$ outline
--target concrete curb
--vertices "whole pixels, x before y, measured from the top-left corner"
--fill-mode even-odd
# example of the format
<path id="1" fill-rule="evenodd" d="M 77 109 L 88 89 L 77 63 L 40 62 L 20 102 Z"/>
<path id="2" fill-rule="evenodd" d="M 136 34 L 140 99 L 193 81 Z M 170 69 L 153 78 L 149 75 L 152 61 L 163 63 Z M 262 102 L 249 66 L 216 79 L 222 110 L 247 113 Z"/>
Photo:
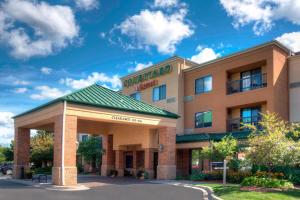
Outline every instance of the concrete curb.
<path id="1" fill-rule="evenodd" d="M 183 187 L 192 189 L 201 191 L 203 195 L 203 200 L 210 200 L 208 192 L 204 189 L 200 187 L 195 186 L 192 184 L 182 183 L 174 181 L 170 181 L 172 180 L 168 181 L 148 181 L 146 182 L 157 184 L 163 184 L 175 186 Z"/>
<path id="2" fill-rule="evenodd" d="M 21 184 L 28 186 L 30 186 L 38 188 L 42 188 L 48 190 L 66 191 L 80 191 L 89 190 L 90 188 L 83 185 L 69 186 L 57 186 L 53 185 L 50 183 L 39 183 L 28 181 L 27 181 L 16 179 L 9 178 L 5 180 L 16 183 Z"/>
<path id="3" fill-rule="evenodd" d="M 216 196 L 214 193 L 213 189 L 207 186 L 202 186 L 198 185 L 195 187 L 200 187 L 204 189 L 209 191 L 213 200 L 224 200 L 221 198 Z"/>

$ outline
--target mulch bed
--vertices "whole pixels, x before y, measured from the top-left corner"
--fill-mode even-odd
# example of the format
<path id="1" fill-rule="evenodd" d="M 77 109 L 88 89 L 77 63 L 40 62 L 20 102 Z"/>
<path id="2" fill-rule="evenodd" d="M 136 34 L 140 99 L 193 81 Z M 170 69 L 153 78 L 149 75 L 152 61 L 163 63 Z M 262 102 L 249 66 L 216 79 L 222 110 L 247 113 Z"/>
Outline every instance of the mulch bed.
<path id="1" fill-rule="evenodd" d="M 239 189 L 243 191 L 248 191 L 263 192 L 271 192 L 278 191 L 276 192 L 284 191 L 284 189 L 276 188 L 265 188 L 253 186 L 244 186 Z"/>

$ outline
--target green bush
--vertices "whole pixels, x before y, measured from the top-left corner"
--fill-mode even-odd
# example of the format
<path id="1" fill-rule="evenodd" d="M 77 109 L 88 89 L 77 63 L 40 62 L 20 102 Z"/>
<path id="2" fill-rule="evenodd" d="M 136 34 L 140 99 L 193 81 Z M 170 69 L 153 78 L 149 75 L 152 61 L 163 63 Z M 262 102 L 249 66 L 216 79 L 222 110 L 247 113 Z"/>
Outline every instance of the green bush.
<path id="1" fill-rule="evenodd" d="M 214 170 L 216 171 L 213 171 L 205 173 L 206 175 L 206 180 L 222 180 L 223 176 L 223 171 L 219 170 Z"/>
<path id="2" fill-rule="evenodd" d="M 242 182 L 246 177 L 250 177 L 252 175 L 251 172 L 245 171 L 241 171 L 237 172 L 233 171 L 228 171 L 227 174 L 227 181 L 231 183 L 236 183 L 238 184 Z"/>
<path id="3" fill-rule="evenodd" d="M 276 188 L 287 189 L 292 188 L 294 187 L 292 183 L 286 180 L 282 180 L 270 178 L 259 177 L 253 176 L 252 177 L 248 177 L 243 180 L 241 184 L 243 186 L 254 186 L 268 188 Z"/>
<path id="4" fill-rule="evenodd" d="M 44 174 L 51 175 L 52 173 L 52 167 L 48 166 L 50 167 L 37 168 L 33 169 L 33 174 Z"/>
<path id="5" fill-rule="evenodd" d="M 201 181 L 205 180 L 206 176 L 207 175 L 201 172 L 195 171 L 190 175 L 189 179 L 195 181 Z"/>

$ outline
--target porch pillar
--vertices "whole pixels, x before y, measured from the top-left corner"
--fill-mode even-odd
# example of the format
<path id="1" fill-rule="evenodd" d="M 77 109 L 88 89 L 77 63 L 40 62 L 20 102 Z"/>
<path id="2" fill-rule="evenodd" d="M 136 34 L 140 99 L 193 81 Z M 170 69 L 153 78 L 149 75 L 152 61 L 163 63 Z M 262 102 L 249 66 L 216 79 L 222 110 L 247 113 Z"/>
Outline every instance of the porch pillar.
<path id="1" fill-rule="evenodd" d="M 115 166 L 114 159 L 115 157 L 113 149 L 113 135 L 102 135 L 102 145 L 105 152 L 104 153 L 102 156 L 101 174 L 101 176 L 109 176 L 110 170 L 114 169 L 114 164 Z"/>
<path id="2" fill-rule="evenodd" d="M 154 168 L 153 170 L 154 162 L 153 164 L 154 160 L 154 153 L 153 149 L 149 148 L 147 148 L 146 147 L 145 152 L 144 156 L 145 154 L 144 163 L 145 171 L 148 172 L 150 180 L 151 179 L 155 178 L 154 177 Z"/>
<path id="3" fill-rule="evenodd" d="M 14 139 L 15 143 L 14 148 L 14 162 L 13 177 L 16 179 L 26 178 L 24 177 L 22 177 L 22 170 L 24 170 L 24 172 L 30 168 L 30 129 L 24 128 L 15 128 L 15 134 Z"/>
<path id="4" fill-rule="evenodd" d="M 54 132 L 54 165 L 52 169 L 52 181 L 54 185 L 58 185 L 62 186 L 67 185 L 77 185 L 77 178 L 76 155 L 76 147 L 77 125 L 77 117 L 73 116 L 65 115 L 65 117 L 62 115 L 55 117 Z"/>
<path id="5" fill-rule="evenodd" d="M 137 174 L 137 152 L 135 149 L 133 152 L 133 175 L 136 176 Z"/>
<path id="6" fill-rule="evenodd" d="M 115 153 L 115 165 L 116 169 L 118 172 L 118 176 L 124 176 L 124 165 L 125 167 L 124 163 L 125 159 L 124 158 L 124 151 L 122 150 L 116 150 Z"/>
<path id="7" fill-rule="evenodd" d="M 166 127 L 162 127 L 164 128 L 159 128 L 159 146 L 160 144 L 158 157 L 157 178 L 160 179 L 175 179 L 176 177 L 176 167 L 175 163 L 176 163 L 175 159 L 176 155 L 176 128 Z"/>

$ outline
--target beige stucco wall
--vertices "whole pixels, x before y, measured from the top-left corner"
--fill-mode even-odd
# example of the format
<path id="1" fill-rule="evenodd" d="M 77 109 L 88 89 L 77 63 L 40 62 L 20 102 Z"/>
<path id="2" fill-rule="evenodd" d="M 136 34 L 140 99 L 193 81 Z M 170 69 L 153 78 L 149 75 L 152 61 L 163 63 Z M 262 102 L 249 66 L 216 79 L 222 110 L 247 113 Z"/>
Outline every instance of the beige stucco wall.
<path id="1" fill-rule="evenodd" d="M 183 59 L 178 58 L 172 59 L 166 61 L 149 68 L 139 71 L 126 77 L 122 78 L 122 81 L 127 80 L 128 78 L 136 76 L 154 70 L 152 69 L 163 67 L 167 65 L 172 65 L 172 72 L 156 78 L 151 80 L 157 80 L 158 84 L 154 87 L 166 84 L 166 99 L 154 102 L 152 99 L 153 87 L 148 88 L 144 90 L 140 91 L 142 101 L 146 102 L 150 104 L 154 105 L 179 115 L 181 117 L 177 121 L 177 125 L 176 130 L 177 134 L 183 133 L 184 121 L 184 106 L 183 102 L 184 90 L 184 78 L 182 70 L 191 67 L 192 63 L 187 62 Z M 136 92 L 136 85 L 129 87 L 123 87 L 122 93 L 126 95 L 130 95 Z M 151 81 L 149 80 L 144 82 Z"/>
<path id="2" fill-rule="evenodd" d="M 293 122 L 300 122 L 300 89 L 299 85 L 297 86 L 291 86 L 299 83 L 300 83 L 300 55 L 298 55 L 289 58 L 289 79 L 290 87 L 289 92 L 290 92 L 289 96 L 290 96 L 289 100 L 290 108 L 290 121 Z"/>

